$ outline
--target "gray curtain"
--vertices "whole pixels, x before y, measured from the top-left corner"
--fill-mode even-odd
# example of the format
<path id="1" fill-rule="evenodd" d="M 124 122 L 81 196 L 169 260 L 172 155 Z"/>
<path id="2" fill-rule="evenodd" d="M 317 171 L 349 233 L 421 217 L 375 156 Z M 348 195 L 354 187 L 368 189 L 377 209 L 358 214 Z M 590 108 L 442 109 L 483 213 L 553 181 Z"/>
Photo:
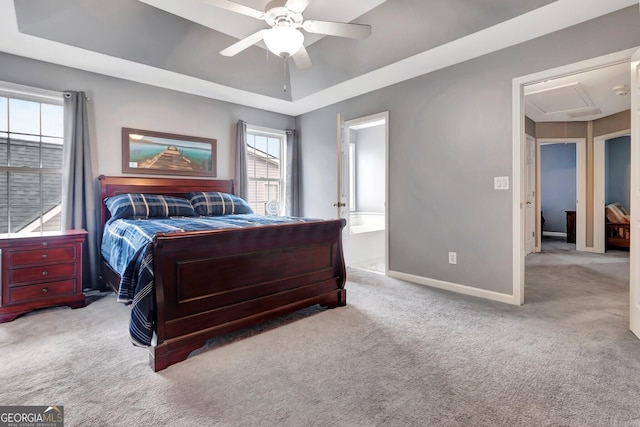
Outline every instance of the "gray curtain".
<path id="1" fill-rule="evenodd" d="M 248 201 L 248 170 L 247 162 L 246 133 L 247 127 L 246 122 L 239 120 L 237 123 L 236 146 L 235 171 L 235 191 L 236 195 Z"/>
<path id="2" fill-rule="evenodd" d="M 93 159 L 91 153 L 86 103 L 86 96 L 84 92 L 64 91 L 64 128 L 62 221 L 63 229 L 85 229 L 88 233 L 83 250 L 83 289 L 99 289 L 98 276 L 98 225 L 94 194 L 95 182 L 92 170 Z"/>
<path id="3" fill-rule="evenodd" d="M 300 163 L 298 141 L 296 131 L 295 129 L 288 129 L 286 132 L 286 147 L 287 153 L 286 162 L 286 200 L 285 204 L 286 208 L 286 214 L 292 216 L 301 216 L 300 205 Z"/>

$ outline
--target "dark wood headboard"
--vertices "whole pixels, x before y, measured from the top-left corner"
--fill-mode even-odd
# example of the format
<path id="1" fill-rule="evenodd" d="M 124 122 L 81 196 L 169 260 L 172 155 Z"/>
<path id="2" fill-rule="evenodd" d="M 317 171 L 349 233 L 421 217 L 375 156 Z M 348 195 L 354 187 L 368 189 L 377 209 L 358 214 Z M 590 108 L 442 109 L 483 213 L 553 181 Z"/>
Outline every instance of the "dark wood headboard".
<path id="1" fill-rule="evenodd" d="M 234 180 L 189 179 L 165 178 L 148 178 L 100 175 L 98 179 L 100 183 L 101 217 L 101 226 L 103 226 L 109 218 L 110 214 L 104 203 L 104 199 L 114 195 L 126 193 L 139 193 L 181 196 L 188 192 L 194 191 L 217 192 L 222 192 L 234 194 Z"/>

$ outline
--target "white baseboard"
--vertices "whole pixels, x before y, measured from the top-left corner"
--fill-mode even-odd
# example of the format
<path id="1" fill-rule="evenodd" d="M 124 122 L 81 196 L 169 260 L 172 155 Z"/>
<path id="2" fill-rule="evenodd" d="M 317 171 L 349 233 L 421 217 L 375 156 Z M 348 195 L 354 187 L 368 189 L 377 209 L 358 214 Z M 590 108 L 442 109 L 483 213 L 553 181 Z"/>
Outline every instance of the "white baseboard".
<path id="1" fill-rule="evenodd" d="M 505 294 L 481 289 L 459 284 L 433 279 L 413 275 L 396 271 L 388 270 L 387 272 L 387 276 L 411 282 L 449 291 L 481 298 L 505 303 L 515 305 L 520 305 L 520 301 L 516 299 L 513 295 Z"/>
<path id="2" fill-rule="evenodd" d="M 566 239 L 567 233 L 565 232 L 557 232 L 547 231 L 543 231 L 542 234 L 544 236 L 561 237 L 565 237 Z"/>
<path id="3" fill-rule="evenodd" d="M 377 257 L 377 258 L 368 259 L 363 261 L 355 262 L 357 263 L 352 263 L 346 267 L 351 267 L 358 268 L 364 265 L 376 264 L 380 263 L 384 264 L 385 261 L 384 258 Z"/>

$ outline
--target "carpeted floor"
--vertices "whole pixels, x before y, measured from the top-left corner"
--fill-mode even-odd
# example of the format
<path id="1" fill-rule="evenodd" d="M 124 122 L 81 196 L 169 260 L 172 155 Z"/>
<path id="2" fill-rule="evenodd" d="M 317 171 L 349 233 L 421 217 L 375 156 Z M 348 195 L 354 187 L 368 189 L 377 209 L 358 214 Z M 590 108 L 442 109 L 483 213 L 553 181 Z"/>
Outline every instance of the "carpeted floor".
<path id="1" fill-rule="evenodd" d="M 449 293 L 359 270 L 349 270 L 348 306 L 332 310 L 312 308 L 261 326 L 217 339 L 185 361 L 155 374 L 147 364 L 146 350 L 130 346 L 127 337 L 128 309 L 116 303 L 113 295 L 95 295 L 91 304 L 81 309 L 57 308 L 37 311 L 0 326 L 0 405 L 64 405 L 66 426 L 579 426 L 640 426 L 640 341 L 628 331 L 628 258 L 625 254 L 601 256 L 564 251 L 547 251 L 527 257 L 525 306 L 519 307 Z"/>

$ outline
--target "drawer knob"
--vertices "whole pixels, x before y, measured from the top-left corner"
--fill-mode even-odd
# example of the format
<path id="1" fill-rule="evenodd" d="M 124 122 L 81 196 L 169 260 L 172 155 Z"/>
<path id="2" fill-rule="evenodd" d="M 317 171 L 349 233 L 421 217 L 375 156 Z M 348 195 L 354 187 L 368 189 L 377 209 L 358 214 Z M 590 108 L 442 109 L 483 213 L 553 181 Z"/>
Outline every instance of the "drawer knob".
<path id="1" fill-rule="evenodd" d="M 43 253 L 41 256 L 42 259 L 46 259 L 48 257 L 47 253 Z"/>
<path id="2" fill-rule="evenodd" d="M 42 293 L 47 293 L 48 292 L 48 288 L 42 288 Z"/>
<path id="3" fill-rule="evenodd" d="M 42 241 L 42 246 L 44 247 L 48 246 L 48 242 L 44 241 L 43 243 Z"/>
<path id="4" fill-rule="evenodd" d="M 48 275 L 48 271 L 45 270 L 41 272 L 42 276 L 46 276 Z"/>

